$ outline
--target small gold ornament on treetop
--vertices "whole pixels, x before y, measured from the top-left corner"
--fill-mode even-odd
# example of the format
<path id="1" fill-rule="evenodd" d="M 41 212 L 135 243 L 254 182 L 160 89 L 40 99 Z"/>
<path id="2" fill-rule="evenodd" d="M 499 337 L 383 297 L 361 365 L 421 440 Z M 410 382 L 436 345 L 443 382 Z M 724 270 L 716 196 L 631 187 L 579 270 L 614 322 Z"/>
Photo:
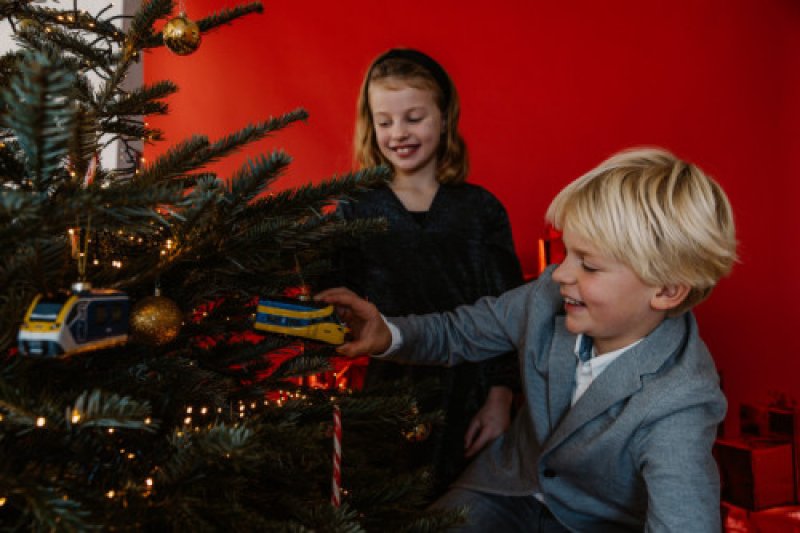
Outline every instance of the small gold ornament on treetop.
<path id="1" fill-rule="evenodd" d="M 159 346 L 167 344 L 176 338 L 182 325 L 183 315 L 177 304 L 170 299 L 160 295 L 160 291 L 156 289 L 154 296 L 149 296 L 136 303 L 131 311 L 130 326 L 130 331 L 134 341 L 153 346 Z"/>
<path id="2" fill-rule="evenodd" d="M 192 53 L 199 47 L 201 40 L 201 36 L 199 26 L 193 21 L 186 17 L 185 13 L 181 12 L 178 16 L 168 21 L 163 28 L 162 33 L 164 43 L 170 50 L 179 55 L 187 55 Z"/>

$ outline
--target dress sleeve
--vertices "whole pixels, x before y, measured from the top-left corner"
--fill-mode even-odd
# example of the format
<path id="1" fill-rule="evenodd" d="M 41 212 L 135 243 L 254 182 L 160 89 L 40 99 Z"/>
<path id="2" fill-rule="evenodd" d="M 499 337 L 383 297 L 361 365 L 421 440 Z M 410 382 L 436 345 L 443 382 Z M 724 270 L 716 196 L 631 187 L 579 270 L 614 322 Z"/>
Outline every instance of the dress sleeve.
<path id="1" fill-rule="evenodd" d="M 515 250 L 510 223 L 504 206 L 495 197 L 490 196 L 491 200 L 487 203 L 484 218 L 486 227 L 487 257 L 487 275 L 489 279 L 490 289 L 495 296 L 523 284 L 523 277 L 520 263 Z"/>
<path id="2" fill-rule="evenodd" d="M 523 278 L 519 260 L 516 253 L 513 241 L 511 228 L 507 213 L 502 203 L 489 193 L 489 198 L 485 205 L 483 220 L 486 228 L 487 261 L 486 270 L 487 282 L 491 295 L 498 295 L 522 284 Z M 488 387 L 499 386 L 505 386 L 516 392 L 521 390 L 520 365 L 517 352 L 509 352 L 499 357 L 480 363 Z"/>
<path id="3" fill-rule="evenodd" d="M 357 282 L 358 276 L 354 272 L 354 266 L 359 264 L 360 247 L 358 237 L 354 237 L 349 241 L 341 243 L 331 254 L 331 269 L 318 277 L 314 290 L 318 291 L 334 287 L 344 286 L 359 294 L 362 294 Z M 356 218 L 353 207 L 349 202 L 341 201 L 337 205 L 335 216 L 343 222 L 349 222 Z"/>

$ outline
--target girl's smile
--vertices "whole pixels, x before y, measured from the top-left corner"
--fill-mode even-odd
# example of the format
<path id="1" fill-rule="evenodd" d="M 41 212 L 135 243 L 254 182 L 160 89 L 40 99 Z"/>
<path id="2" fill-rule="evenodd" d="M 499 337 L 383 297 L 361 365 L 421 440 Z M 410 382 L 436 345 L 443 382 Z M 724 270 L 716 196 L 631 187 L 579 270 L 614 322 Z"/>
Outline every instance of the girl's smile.
<path id="1" fill-rule="evenodd" d="M 402 157 L 406 157 L 413 156 L 416 152 L 420 145 L 418 144 L 405 144 L 397 146 L 391 148 L 398 156 Z"/>

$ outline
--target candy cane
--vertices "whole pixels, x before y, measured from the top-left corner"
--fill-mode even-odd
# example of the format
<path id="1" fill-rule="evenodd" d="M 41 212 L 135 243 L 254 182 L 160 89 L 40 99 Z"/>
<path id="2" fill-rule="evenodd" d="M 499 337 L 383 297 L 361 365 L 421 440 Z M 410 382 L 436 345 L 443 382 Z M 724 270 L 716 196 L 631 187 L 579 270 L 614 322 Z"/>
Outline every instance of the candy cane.
<path id="1" fill-rule="evenodd" d="M 334 429 L 333 434 L 333 464 L 332 493 L 331 502 L 334 507 L 339 507 L 341 502 L 340 490 L 341 484 L 341 438 L 342 434 L 341 419 L 341 412 L 338 405 L 334 405 L 333 410 Z"/>

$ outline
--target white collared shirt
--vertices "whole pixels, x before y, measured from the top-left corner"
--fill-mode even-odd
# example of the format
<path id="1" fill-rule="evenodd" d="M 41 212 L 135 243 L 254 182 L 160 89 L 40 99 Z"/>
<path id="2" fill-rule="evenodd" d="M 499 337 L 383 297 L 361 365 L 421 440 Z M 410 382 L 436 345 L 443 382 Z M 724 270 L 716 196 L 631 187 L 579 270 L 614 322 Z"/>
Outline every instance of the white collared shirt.
<path id="1" fill-rule="evenodd" d="M 587 362 L 582 362 L 579 357 L 579 350 L 584 335 L 580 333 L 577 337 L 574 350 L 575 356 L 578 361 L 575 373 L 575 387 L 573 391 L 571 406 L 574 405 L 598 376 L 616 359 L 626 351 L 642 341 L 642 338 L 624 347 L 601 355 L 597 355 L 595 347 L 592 345 L 592 356 Z"/>

